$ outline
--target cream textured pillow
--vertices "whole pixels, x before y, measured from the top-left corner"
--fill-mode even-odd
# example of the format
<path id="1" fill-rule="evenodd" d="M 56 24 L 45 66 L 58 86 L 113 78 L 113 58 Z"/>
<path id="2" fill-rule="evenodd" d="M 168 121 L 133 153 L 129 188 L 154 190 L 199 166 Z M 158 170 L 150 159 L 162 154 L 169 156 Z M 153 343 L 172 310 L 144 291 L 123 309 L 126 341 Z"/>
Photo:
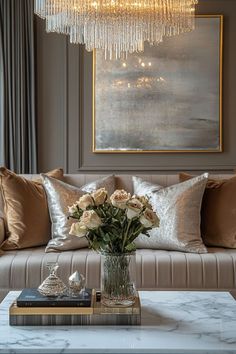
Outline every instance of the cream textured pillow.
<path id="1" fill-rule="evenodd" d="M 50 238 L 50 219 L 47 204 L 46 195 L 42 183 L 34 182 L 12 172 L 4 167 L 0 167 L 0 185 L 4 203 L 4 217 L 6 224 L 6 238 L 1 247 L 4 250 L 20 249 L 38 246 L 47 244 L 47 243 Z M 63 169 L 57 169 L 48 173 L 57 178 L 63 178 Z"/>
<path id="2" fill-rule="evenodd" d="M 72 219 L 68 219 L 68 206 L 72 205 L 84 194 L 103 187 L 112 194 L 115 189 L 115 176 L 109 176 L 94 182 L 88 184 L 80 188 L 78 188 L 42 174 L 43 183 L 47 194 L 48 206 L 52 224 L 52 238 L 49 242 L 46 248 L 46 252 L 57 251 L 62 251 L 88 247 L 88 244 L 86 238 L 79 238 L 69 234 L 72 223 L 76 221 Z"/>
<path id="3" fill-rule="evenodd" d="M 134 193 L 138 195 L 147 195 L 149 198 L 154 210 L 160 218 L 160 227 L 154 229 L 149 232 L 150 238 L 140 235 L 136 241 L 137 248 L 146 248 L 172 250 L 197 253 L 207 253 L 207 250 L 201 239 L 200 228 L 200 212 L 202 199 L 208 177 L 208 173 L 182 183 L 165 188 L 145 181 L 137 177 L 133 177 L 133 181 Z"/>

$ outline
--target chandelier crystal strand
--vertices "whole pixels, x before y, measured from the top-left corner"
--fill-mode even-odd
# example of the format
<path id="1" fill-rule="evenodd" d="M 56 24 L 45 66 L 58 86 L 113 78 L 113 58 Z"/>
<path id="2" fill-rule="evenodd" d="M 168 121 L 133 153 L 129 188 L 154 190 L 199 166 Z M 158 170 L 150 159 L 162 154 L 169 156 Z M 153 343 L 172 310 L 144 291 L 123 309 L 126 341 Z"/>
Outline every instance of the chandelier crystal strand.
<path id="1" fill-rule="evenodd" d="M 176 35 L 194 30 L 195 16 L 195 7 L 199 0 L 35 0 L 35 13 L 46 20 L 46 30 L 49 32 L 63 33 L 69 35 L 71 43 L 76 43 L 85 44 L 85 48 L 89 51 L 96 49 L 102 49 L 105 53 L 105 57 L 110 58 L 114 57 L 117 58 L 126 57 L 128 53 L 139 52 L 144 50 L 144 42 L 147 41 L 152 45 L 156 45 L 163 41 L 163 37 Z"/>

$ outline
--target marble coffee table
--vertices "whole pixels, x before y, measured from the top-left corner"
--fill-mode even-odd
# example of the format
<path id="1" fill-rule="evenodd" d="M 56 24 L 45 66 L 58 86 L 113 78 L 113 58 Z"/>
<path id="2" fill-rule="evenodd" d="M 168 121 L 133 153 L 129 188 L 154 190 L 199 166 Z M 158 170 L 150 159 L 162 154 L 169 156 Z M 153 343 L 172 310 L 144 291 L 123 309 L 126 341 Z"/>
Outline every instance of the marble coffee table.
<path id="1" fill-rule="evenodd" d="M 50 327 L 10 327 L 8 320 L 8 307 L 20 292 L 10 292 L 0 306 L 0 353 L 43 354 L 59 353 L 72 354 L 100 354 L 104 353 L 123 354 L 159 353 L 166 354 L 214 354 L 236 354 L 236 302 L 228 292 L 187 292 L 175 291 L 173 292 L 140 292 L 142 307 L 142 325 L 134 327 L 125 326 L 103 327 L 86 327 L 72 326 Z"/>

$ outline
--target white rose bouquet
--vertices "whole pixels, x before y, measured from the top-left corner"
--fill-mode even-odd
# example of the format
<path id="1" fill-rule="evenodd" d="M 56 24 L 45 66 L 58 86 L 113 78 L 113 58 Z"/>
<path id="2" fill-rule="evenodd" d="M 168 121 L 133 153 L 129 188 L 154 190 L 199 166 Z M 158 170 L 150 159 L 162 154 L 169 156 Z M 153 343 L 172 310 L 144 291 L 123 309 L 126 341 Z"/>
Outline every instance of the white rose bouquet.
<path id="1" fill-rule="evenodd" d="M 149 236 L 148 231 L 159 226 L 159 219 L 152 209 L 147 197 L 132 196 L 124 190 L 116 190 L 109 199 L 107 192 L 103 187 L 90 194 L 85 194 L 73 205 L 69 207 L 69 217 L 79 220 L 71 225 L 70 234 L 80 237 L 86 237 L 90 248 L 105 253 L 114 254 L 129 253 L 136 249 L 134 241 L 141 233 Z"/>

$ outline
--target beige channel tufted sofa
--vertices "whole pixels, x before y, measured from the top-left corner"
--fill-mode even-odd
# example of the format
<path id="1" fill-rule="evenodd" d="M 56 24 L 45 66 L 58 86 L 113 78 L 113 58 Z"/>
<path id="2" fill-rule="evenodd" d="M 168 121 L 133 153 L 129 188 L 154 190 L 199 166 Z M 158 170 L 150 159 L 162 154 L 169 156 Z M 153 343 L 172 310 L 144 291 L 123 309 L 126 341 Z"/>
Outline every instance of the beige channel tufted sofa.
<path id="1" fill-rule="evenodd" d="M 153 290 L 206 290 L 231 291 L 236 298 L 236 249 L 230 249 L 216 248 L 210 247 L 207 254 L 195 254 L 161 250 L 139 249 L 136 256 L 136 283 L 138 289 Z M 88 249 L 79 249 L 79 250 L 54 253 L 45 253 L 45 247 L 37 247 L 28 249 L 5 252 L 0 258 L 0 301 L 11 290 L 17 290 L 27 287 L 37 287 L 43 280 L 48 275 L 48 271 L 46 266 L 48 261 L 58 261 L 60 267 L 58 272 L 65 283 L 71 273 L 78 270 L 86 276 L 87 282 L 87 286 L 92 287 L 99 288 L 100 280 L 100 256 L 94 252 Z M 138 175 L 144 179 L 164 186 L 168 186 L 179 182 L 178 175 Z M 99 178 L 104 177 L 104 175 L 93 175 L 65 175 L 65 182 L 72 184 L 76 186 L 80 186 Z M 132 175 L 119 175 L 116 177 L 117 183 L 117 188 L 124 188 L 132 193 Z M 232 177 L 232 175 L 213 175 L 217 178 L 227 178 Z M 26 175 L 25 177 L 29 179 L 37 177 L 36 175 Z"/>

